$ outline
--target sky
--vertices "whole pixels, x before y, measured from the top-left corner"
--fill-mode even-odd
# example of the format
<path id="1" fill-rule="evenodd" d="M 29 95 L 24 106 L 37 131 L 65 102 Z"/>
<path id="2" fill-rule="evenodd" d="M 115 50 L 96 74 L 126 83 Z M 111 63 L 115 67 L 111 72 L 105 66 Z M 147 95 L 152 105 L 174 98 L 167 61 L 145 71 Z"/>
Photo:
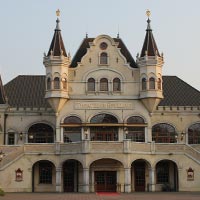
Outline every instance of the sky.
<path id="1" fill-rule="evenodd" d="M 18 75 L 45 75 L 45 69 L 43 62 L 43 54 L 48 51 L 54 32 L 56 24 L 56 16 L 55 12 L 58 8 L 61 12 L 60 23 L 62 34 L 66 49 L 73 58 L 87 32 L 89 37 L 95 37 L 101 34 L 106 34 L 116 38 L 118 31 L 120 36 L 135 59 L 138 52 L 141 52 L 147 24 L 146 9 L 151 10 L 151 25 L 153 32 L 159 51 L 164 53 L 165 63 L 163 67 L 163 75 L 174 75 L 180 78 L 200 91 L 200 11 L 200 0 L 0 0 L 0 72 L 4 85 Z"/>

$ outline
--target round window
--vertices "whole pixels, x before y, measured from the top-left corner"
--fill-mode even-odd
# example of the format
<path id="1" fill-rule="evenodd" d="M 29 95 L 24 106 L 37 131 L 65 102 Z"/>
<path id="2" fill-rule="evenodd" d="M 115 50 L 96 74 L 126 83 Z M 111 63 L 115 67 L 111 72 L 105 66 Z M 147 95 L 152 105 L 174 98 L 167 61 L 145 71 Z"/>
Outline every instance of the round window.
<path id="1" fill-rule="evenodd" d="M 103 42 L 100 44 L 100 46 L 101 50 L 105 50 L 107 47 L 108 46 L 107 43 Z"/>

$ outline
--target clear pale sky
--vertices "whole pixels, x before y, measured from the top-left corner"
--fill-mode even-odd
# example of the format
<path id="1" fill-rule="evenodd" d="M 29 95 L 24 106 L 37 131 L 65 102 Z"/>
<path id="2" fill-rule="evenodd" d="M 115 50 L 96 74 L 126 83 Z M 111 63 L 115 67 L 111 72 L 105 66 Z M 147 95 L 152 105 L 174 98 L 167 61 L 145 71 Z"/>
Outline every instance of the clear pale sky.
<path id="1" fill-rule="evenodd" d="M 122 39 L 135 59 L 137 53 L 141 51 L 144 39 L 146 26 L 146 17 L 145 13 L 148 8 L 151 12 L 151 24 L 154 36 L 160 52 L 164 52 L 165 63 L 163 69 L 163 75 L 176 75 L 194 87 L 200 90 L 200 7 L 200 0 L 103 0 L 0 0 L 0 23 L 1 27 L 0 36 L 0 72 L 4 83 L 6 83 L 18 75 L 41 75 L 45 74 L 45 69 L 42 63 L 43 59 L 43 53 L 48 51 L 53 35 L 56 23 L 56 16 L 55 11 L 59 8 L 61 12 L 60 19 L 63 39 L 65 44 L 66 50 L 70 51 L 72 58 L 86 34 L 88 31 L 88 37 L 95 37 L 101 34 L 107 34 L 112 37 L 116 37 L 118 30 Z"/>

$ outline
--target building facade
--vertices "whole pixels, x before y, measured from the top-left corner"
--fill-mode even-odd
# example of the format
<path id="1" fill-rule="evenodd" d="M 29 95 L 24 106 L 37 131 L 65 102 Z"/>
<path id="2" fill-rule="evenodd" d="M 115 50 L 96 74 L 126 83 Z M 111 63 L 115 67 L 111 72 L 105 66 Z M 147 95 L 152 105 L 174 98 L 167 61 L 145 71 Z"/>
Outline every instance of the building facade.
<path id="1" fill-rule="evenodd" d="M 70 56 L 66 51 L 61 34 L 60 22 L 57 18 L 54 35 L 48 53 L 44 55 L 43 61 L 46 71 L 46 75 L 36 76 L 19 76 L 4 85 L 0 81 L 0 187 L 9 192 L 123 192 L 148 191 L 200 191 L 200 92 L 175 76 L 162 76 L 162 69 L 164 62 L 164 57 L 159 51 L 154 38 L 150 24 L 150 20 L 148 17 L 146 33 L 141 52 L 137 57 L 135 61 L 120 37 L 113 38 L 107 35 L 100 35 L 95 38 L 84 38 L 72 61 Z"/>

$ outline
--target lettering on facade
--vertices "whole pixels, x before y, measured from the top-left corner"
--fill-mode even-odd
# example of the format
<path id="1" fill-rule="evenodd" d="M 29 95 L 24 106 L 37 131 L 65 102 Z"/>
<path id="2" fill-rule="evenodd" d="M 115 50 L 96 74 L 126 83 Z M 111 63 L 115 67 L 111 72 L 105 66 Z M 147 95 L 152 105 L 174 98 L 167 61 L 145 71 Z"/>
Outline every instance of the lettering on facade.
<path id="1" fill-rule="evenodd" d="M 81 102 L 76 102 L 74 106 L 75 109 L 82 109 L 80 110 L 85 109 L 83 110 L 90 109 L 134 109 L 134 107 L 132 103 L 118 102 L 120 103 L 115 102 L 111 102 L 107 103 L 107 102 L 102 103 L 98 103 L 84 102 L 85 103 Z"/>

